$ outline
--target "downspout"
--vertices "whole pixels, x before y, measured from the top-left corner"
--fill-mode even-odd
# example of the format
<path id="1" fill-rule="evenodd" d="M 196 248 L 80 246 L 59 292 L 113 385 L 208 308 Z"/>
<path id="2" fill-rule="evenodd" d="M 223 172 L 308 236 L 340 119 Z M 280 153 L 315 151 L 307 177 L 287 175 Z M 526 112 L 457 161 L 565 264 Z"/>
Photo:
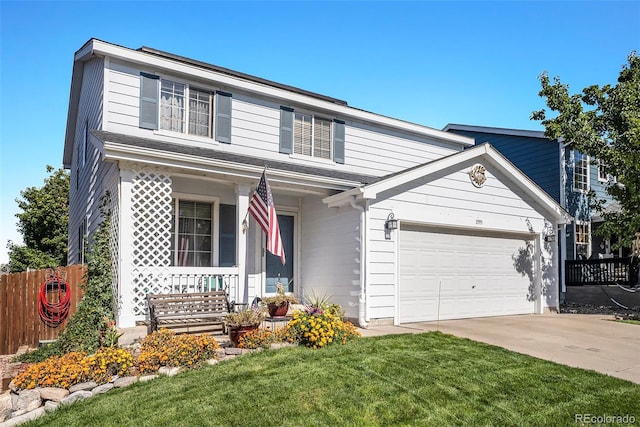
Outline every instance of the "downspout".
<path id="1" fill-rule="evenodd" d="M 359 304 L 358 323 L 361 328 L 367 328 L 366 315 L 366 268 L 366 219 L 365 208 L 357 204 L 356 203 L 354 194 L 352 195 L 349 200 L 352 207 L 360 212 L 360 283 Z"/>

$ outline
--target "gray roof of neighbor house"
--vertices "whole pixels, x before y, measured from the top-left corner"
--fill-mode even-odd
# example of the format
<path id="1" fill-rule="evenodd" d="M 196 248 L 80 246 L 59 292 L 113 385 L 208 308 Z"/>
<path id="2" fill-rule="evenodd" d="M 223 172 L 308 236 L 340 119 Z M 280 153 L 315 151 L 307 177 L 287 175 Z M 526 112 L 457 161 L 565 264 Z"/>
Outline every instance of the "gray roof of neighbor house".
<path id="1" fill-rule="evenodd" d="M 294 172 L 308 175 L 325 177 L 367 184 L 378 178 L 374 176 L 357 174 L 295 164 L 257 157 L 230 153 L 218 150 L 180 144 L 176 144 L 155 140 L 105 131 L 94 130 L 90 132 L 101 141 L 139 148 L 146 148 L 154 150 L 218 160 L 234 163 L 261 167 L 265 166 L 270 169 Z"/>

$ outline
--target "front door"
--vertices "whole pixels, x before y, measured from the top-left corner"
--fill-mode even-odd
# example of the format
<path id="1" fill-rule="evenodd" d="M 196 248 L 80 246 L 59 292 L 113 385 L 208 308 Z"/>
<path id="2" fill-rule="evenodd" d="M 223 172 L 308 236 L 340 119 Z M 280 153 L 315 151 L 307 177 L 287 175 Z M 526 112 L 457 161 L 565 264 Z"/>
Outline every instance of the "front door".
<path id="1" fill-rule="evenodd" d="M 282 265 L 280 257 L 276 256 L 265 250 L 266 256 L 266 273 L 265 294 L 276 293 L 278 280 L 283 284 L 285 292 L 293 292 L 294 252 L 294 216 L 290 215 L 277 215 L 280 231 L 285 253 L 286 261 L 285 265 Z"/>

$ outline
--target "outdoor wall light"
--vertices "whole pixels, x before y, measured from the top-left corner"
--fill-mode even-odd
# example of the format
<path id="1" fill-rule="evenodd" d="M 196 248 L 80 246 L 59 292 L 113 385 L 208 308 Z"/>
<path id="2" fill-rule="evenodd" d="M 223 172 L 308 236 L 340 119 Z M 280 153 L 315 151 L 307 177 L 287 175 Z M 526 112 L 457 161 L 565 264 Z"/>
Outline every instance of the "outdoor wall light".
<path id="1" fill-rule="evenodd" d="M 394 218 L 394 216 L 393 212 L 388 215 L 388 216 L 385 222 L 385 231 L 389 231 L 396 230 L 398 227 L 398 220 Z"/>

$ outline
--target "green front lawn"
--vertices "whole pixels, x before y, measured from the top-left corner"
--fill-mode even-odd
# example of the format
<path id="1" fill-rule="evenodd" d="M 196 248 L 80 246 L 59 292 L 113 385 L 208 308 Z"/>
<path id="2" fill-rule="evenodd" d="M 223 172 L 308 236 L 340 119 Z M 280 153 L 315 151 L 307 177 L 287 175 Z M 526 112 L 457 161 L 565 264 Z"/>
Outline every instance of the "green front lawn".
<path id="1" fill-rule="evenodd" d="M 213 366 L 120 389 L 58 410 L 28 425 L 83 426 L 91 425 L 146 426 L 257 426 L 276 425 L 281 426 L 474 425 L 519 426 L 574 425 L 574 414 L 609 415 L 633 415 L 640 420 L 640 385 L 591 372 L 555 364 L 480 343 L 436 332 L 414 335 L 397 335 L 358 339 L 344 346 L 340 345 L 318 350 L 297 347 L 251 354 Z"/>
<path id="2" fill-rule="evenodd" d="M 640 325 L 640 320 L 630 319 L 617 319 L 616 322 L 626 323 L 631 324 Z"/>

